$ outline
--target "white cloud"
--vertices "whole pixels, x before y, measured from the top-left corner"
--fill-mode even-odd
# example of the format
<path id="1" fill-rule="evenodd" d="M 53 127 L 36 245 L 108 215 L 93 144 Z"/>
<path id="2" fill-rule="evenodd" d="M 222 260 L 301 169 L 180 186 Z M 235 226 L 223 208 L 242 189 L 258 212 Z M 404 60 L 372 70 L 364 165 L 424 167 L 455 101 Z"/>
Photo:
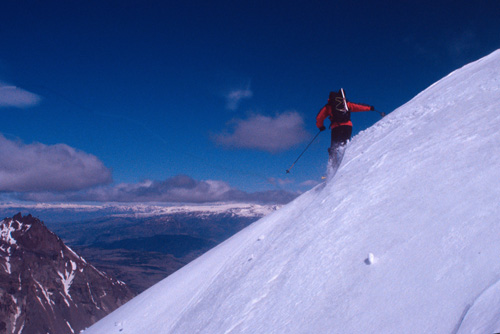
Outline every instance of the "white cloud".
<path id="1" fill-rule="evenodd" d="M 230 110 L 236 110 L 240 104 L 241 100 L 250 98 L 253 96 L 253 92 L 248 88 L 244 89 L 240 89 L 231 91 L 230 93 L 226 95 L 226 108 Z"/>
<path id="2" fill-rule="evenodd" d="M 283 186 L 294 183 L 294 181 L 290 179 L 286 179 L 270 177 L 269 179 L 268 177 L 268 182 L 273 185 L 282 186 Z"/>
<path id="3" fill-rule="evenodd" d="M 57 191 L 77 190 L 111 182 L 111 173 L 98 158 L 90 154 L 75 149 L 65 144 L 47 145 L 39 143 L 25 144 L 21 142 L 8 140 L 0 133 L 0 192 Z"/>
<path id="4" fill-rule="evenodd" d="M 89 201 L 96 202 L 164 203 L 196 203 L 219 202 L 251 202 L 281 204 L 289 202 L 296 197 L 296 193 L 284 191 L 266 191 L 249 193 L 230 187 L 225 181 L 211 180 L 197 180 L 185 175 L 179 175 L 163 181 L 155 181 L 149 180 L 137 183 L 126 183 L 110 186 L 104 186 L 73 192 L 38 192 L 19 194 L 18 199 L 42 202 L 85 202 Z"/>
<path id="5" fill-rule="evenodd" d="M 17 87 L 0 82 L 0 107 L 13 107 L 24 108 L 34 106 L 38 104 L 41 100 L 40 96 Z"/>
<path id="6" fill-rule="evenodd" d="M 271 117 L 262 115 L 254 115 L 247 119 L 232 120 L 233 127 L 232 131 L 214 135 L 213 139 L 219 144 L 230 147 L 262 150 L 270 152 L 276 152 L 288 149 L 295 145 L 304 141 L 309 136 L 304 127 L 304 122 L 301 115 L 296 112 L 292 111 L 276 115 L 275 117 Z"/>

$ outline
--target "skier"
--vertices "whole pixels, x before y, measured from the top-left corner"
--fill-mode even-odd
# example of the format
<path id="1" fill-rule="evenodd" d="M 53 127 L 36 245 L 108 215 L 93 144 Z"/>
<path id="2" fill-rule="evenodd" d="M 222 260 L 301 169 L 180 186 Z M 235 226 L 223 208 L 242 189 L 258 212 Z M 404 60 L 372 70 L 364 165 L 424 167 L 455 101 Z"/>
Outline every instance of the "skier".
<path id="1" fill-rule="evenodd" d="M 330 92 L 328 102 L 318 113 L 316 119 L 316 125 L 320 131 L 324 131 L 326 128 L 324 125 L 324 121 L 328 116 L 331 122 L 330 126 L 331 132 L 331 144 L 328 150 L 329 154 L 329 162 L 334 167 L 338 167 L 342 159 L 345 145 L 352 135 L 352 123 L 350 119 L 350 112 L 372 111 L 376 109 L 372 106 L 363 104 L 353 103 L 346 100 L 344 91 L 342 88 L 337 92 Z"/>

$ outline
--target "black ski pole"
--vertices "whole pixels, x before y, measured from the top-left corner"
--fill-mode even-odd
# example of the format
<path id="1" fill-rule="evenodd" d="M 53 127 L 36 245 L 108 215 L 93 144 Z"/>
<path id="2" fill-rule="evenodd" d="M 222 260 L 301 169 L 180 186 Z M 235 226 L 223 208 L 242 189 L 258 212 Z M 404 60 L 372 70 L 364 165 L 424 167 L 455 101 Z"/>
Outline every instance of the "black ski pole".
<path id="1" fill-rule="evenodd" d="M 302 152 L 291 166 L 290 168 L 286 170 L 286 173 L 290 173 L 290 171 L 297 162 L 306 151 L 309 147 L 311 145 L 321 132 L 321 129 L 309 143 L 306 147 Z"/>
<path id="2" fill-rule="evenodd" d="M 378 113 L 382 118 L 386 116 L 387 115 L 383 112 L 378 111 L 376 110 L 372 110 Z"/>

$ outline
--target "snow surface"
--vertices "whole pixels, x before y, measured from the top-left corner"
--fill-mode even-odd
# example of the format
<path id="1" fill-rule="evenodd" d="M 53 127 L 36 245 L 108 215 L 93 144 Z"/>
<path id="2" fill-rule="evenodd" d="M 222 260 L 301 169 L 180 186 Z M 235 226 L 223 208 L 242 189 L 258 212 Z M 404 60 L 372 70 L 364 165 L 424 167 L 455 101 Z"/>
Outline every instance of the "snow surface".
<path id="1" fill-rule="evenodd" d="M 87 330 L 84 334 L 121 333 L 364 333 L 500 333 L 500 50 L 448 75 L 370 128 L 356 136 L 349 144 L 342 164 L 333 179 L 312 189 L 278 211 L 260 220 L 135 298 Z"/>

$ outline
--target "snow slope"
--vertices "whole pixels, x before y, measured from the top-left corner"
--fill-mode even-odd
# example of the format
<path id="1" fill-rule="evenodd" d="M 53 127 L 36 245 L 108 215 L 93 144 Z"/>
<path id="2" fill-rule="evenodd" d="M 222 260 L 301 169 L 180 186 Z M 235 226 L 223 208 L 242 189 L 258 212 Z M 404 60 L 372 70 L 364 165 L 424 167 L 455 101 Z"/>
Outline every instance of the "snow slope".
<path id="1" fill-rule="evenodd" d="M 332 180 L 318 186 L 276 212 L 260 220 L 140 295 L 87 330 L 84 334 L 121 333 L 363 333 L 500 333 L 500 50 L 448 75 L 370 128 L 356 136 L 349 144 L 342 165 Z"/>

